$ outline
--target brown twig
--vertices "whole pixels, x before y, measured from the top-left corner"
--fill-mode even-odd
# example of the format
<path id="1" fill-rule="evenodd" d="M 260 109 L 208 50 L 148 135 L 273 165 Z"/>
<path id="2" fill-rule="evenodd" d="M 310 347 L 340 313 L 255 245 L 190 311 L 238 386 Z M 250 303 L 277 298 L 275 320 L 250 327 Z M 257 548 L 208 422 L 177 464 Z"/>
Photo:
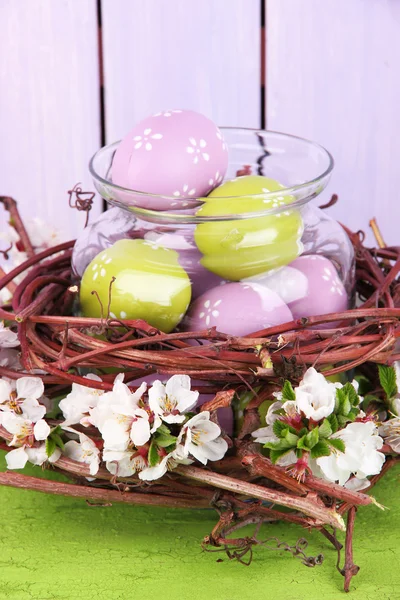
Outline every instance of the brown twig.
<path id="1" fill-rule="evenodd" d="M 29 258 L 34 257 L 34 249 L 24 224 L 19 213 L 16 201 L 13 198 L 5 196 L 0 196 L 0 202 L 4 204 L 5 209 L 9 212 L 10 218 L 10 223 L 14 228 L 18 234 L 24 250 Z"/>

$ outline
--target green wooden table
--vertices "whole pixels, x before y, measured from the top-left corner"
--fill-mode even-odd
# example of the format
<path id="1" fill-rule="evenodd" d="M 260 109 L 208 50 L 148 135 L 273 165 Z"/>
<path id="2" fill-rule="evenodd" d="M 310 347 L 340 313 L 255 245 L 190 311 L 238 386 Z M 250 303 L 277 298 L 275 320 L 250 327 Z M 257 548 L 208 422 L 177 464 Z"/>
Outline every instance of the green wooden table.
<path id="1" fill-rule="evenodd" d="M 321 567 L 307 568 L 289 554 L 256 549 L 251 566 L 247 567 L 227 559 L 224 555 L 201 552 L 200 541 L 215 525 L 215 513 L 211 510 L 192 511 L 115 505 L 111 507 L 88 507 L 85 501 L 2 487 L 0 491 L 0 599 L 17 600 L 280 600 L 336 600 L 346 597 L 342 591 L 343 578 L 335 571 L 336 552 L 320 534 L 305 532 L 294 526 L 278 524 L 263 528 L 265 536 L 274 535 L 293 545 L 303 534 L 309 541 L 308 555 L 325 554 L 325 562 Z M 362 566 L 359 575 L 353 579 L 351 598 L 355 600 L 400 600 L 399 534 L 400 530 L 400 493 L 399 468 L 395 468 L 374 489 L 375 498 L 390 509 L 383 512 L 372 506 L 361 508 L 357 516 L 355 543 L 355 562 Z M 44 475 L 39 467 L 30 467 L 26 472 L 39 476 Z"/>

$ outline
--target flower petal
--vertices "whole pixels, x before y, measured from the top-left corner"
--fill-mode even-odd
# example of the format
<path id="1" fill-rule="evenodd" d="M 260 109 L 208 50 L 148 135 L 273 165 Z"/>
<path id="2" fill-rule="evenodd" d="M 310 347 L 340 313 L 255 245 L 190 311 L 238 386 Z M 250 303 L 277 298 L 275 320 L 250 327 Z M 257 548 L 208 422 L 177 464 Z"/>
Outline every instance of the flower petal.
<path id="1" fill-rule="evenodd" d="M 44 393 L 44 385 L 41 379 L 37 377 L 22 377 L 17 380 L 16 387 L 18 398 L 28 398 L 39 399 Z"/>
<path id="2" fill-rule="evenodd" d="M 168 470 L 168 461 L 171 455 L 168 455 L 162 459 L 158 465 L 151 467 L 146 468 L 142 470 L 139 474 L 139 479 L 146 481 L 150 481 L 161 478 Z"/>
<path id="3" fill-rule="evenodd" d="M 130 432 L 130 437 L 133 443 L 137 447 L 142 446 L 147 443 L 150 437 L 150 426 L 148 418 L 140 417 L 133 421 Z"/>
<path id="4" fill-rule="evenodd" d="M 20 469 L 24 468 L 28 460 L 28 456 L 23 446 L 7 453 L 5 457 L 8 469 Z"/>
<path id="5" fill-rule="evenodd" d="M 26 399 L 21 403 L 20 407 L 23 412 L 23 416 L 28 419 L 35 423 L 44 417 L 46 411 L 46 407 L 38 402 L 39 401 L 31 397 Z"/>
<path id="6" fill-rule="evenodd" d="M 4 402 L 5 402 L 9 401 L 12 390 L 12 388 L 8 381 L 4 380 L 5 379 L 0 379 L 0 404 Z"/>
<path id="7" fill-rule="evenodd" d="M 34 425 L 33 432 L 36 440 L 46 440 L 50 433 L 50 427 L 46 421 L 42 419 L 41 419 Z"/>

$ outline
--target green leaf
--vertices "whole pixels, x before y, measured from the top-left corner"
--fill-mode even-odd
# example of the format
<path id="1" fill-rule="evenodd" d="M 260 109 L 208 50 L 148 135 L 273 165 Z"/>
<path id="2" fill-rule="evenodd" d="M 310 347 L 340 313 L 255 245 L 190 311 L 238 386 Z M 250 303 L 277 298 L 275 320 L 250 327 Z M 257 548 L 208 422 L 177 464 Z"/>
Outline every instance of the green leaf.
<path id="1" fill-rule="evenodd" d="M 318 443 L 319 439 L 319 429 L 320 428 L 316 427 L 310 431 L 306 436 L 307 444 L 310 449 L 311 449 Z"/>
<path id="2" fill-rule="evenodd" d="M 324 419 L 323 423 L 319 426 L 319 438 L 326 438 L 333 434 L 332 429 L 332 428 L 330 423 L 328 419 Z"/>
<path id="3" fill-rule="evenodd" d="M 336 438 L 331 438 L 326 440 L 327 443 L 336 450 L 343 452 L 345 451 L 345 444 L 342 439 Z"/>
<path id="4" fill-rule="evenodd" d="M 353 421 L 357 418 L 360 413 L 359 409 L 358 408 L 355 408 L 351 409 L 347 416 L 347 419 L 351 421 Z"/>
<path id="5" fill-rule="evenodd" d="M 349 382 L 348 382 L 343 386 L 343 390 L 345 391 L 352 406 L 358 406 L 360 401 L 359 396 L 353 385 Z"/>
<path id="6" fill-rule="evenodd" d="M 45 447 L 47 456 L 50 457 L 51 457 L 54 452 L 56 448 L 56 442 L 51 438 L 53 437 L 48 437 L 46 440 Z"/>
<path id="7" fill-rule="evenodd" d="M 168 428 L 165 424 L 161 424 L 158 428 L 156 432 L 158 434 L 163 434 L 168 435 L 170 434 L 170 430 Z"/>
<path id="8" fill-rule="evenodd" d="M 385 393 L 388 400 L 392 399 L 398 392 L 396 380 L 395 368 L 384 365 L 378 365 L 380 383 Z"/>
<path id="9" fill-rule="evenodd" d="M 154 438 L 151 442 L 148 453 L 148 462 L 150 467 L 152 467 L 156 465 L 160 462 L 160 458 L 158 454 L 158 450 L 157 443 L 156 445 Z"/>
<path id="10" fill-rule="evenodd" d="M 293 444 L 289 443 L 284 439 L 281 439 L 277 442 L 269 442 L 265 443 L 264 448 L 268 448 L 268 449 L 276 451 L 285 450 L 285 451 L 290 449 L 293 448 Z"/>
<path id="11" fill-rule="evenodd" d="M 297 448 L 302 449 L 309 451 L 318 443 L 319 439 L 319 431 L 318 426 L 310 431 L 304 436 L 298 440 L 297 447 Z"/>
<path id="12" fill-rule="evenodd" d="M 260 404 L 258 408 L 258 412 L 260 419 L 261 423 L 265 422 L 268 411 L 273 402 L 273 400 L 266 400 Z"/>
<path id="13" fill-rule="evenodd" d="M 64 450 L 65 445 L 61 437 L 58 433 L 54 433 L 54 431 L 50 436 L 53 441 L 54 439 L 54 441 L 56 445 L 57 446 L 63 450 Z"/>
<path id="14" fill-rule="evenodd" d="M 162 434 L 160 435 L 156 435 L 155 438 L 156 445 L 160 447 L 165 448 L 173 444 L 176 444 L 177 437 L 172 435 L 173 434 Z"/>
<path id="15" fill-rule="evenodd" d="M 348 423 L 348 419 L 347 416 L 339 415 L 337 415 L 337 419 L 339 427 L 337 428 L 340 429 L 344 428 L 347 423 Z"/>
<path id="16" fill-rule="evenodd" d="M 316 459 L 323 456 L 328 456 L 332 453 L 328 444 L 325 440 L 320 440 L 311 450 L 310 454 L 311 458 Z"/>
<path id="17" fill-rule="evenodd" d="M 332 433 L 336 433 L 338 431 L 339 427 L 338 420 L 336 415 L 332 413 L 332 414 L 327 417 L 327 421 L 328 420 L 332 430 Z"/>
<path id="18" fill-rule="evenodd" d="M 297 444 L 299 437 L 299 436 L 293 433 L 287 428 L 286 432 L 284 433 L 283 438 L 290 446 L 295 447 Z"/>
<path id="19" fill-rule="evenodd" d="M 283 400 L 288 400 L 292 401 L 296 399 L 296 396 L 291 383 L 289 382 L 291 381 L 286 380 L 282 389 L 282 396 Z"/>
<path id="20" fill-rule="evenodd" d="M 337 405 L 335 408 L 336 413 L 340 415 L 347 415 L 351 409 L 352 405 L 350 401 L 348 393 L 345 387 L 339 388 L 336 392 L 336 401 Z"/>
<path id="21" fill-rule="evenodd" d="M 276 436 L 280 438 L 285 436 L 284 435 L 285 431 L 288 431 L 288 425 L 280 420 L 276 420 L 273 424 L 273 431 Z"/>
<path id="22" fill-rule="evenodd" d="M 286 454 L 291 450 L 289 449 L 283 449 L 281 450 L 271 450 L 270 453 L 270 459 L 273 464 L 276 464 L 277 460 Z"/>

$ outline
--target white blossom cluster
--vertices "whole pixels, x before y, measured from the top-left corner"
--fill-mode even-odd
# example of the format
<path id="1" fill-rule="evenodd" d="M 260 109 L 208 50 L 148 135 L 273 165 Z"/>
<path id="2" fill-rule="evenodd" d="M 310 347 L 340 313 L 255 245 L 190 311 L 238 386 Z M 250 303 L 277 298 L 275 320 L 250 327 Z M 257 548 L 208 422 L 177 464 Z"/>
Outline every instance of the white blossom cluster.
<path id="1" fill-rule="evenodd" d="M 357 417 L 354 422 L 349 422 L 337 431 L 327 435 L 323 441 L 330 449 L 330 453 L 313 458 L 312 451 L 299 451 L 297 447 L 290 448 L 275 462 L 282 466 L 296 465 L 300 458 L 314 475 L 350 488 L 360 490 L 369 486 L 368 476 L 374 475 L 380 472 L 385 461 L 385 455 L 380 451 L 384 443 L 376 422 L 365 415 L 361 409 L 357 408 Z M 328 420 L 337 408 L 337 391 L 343 388 L 342 384 L 330 382 L 313 368 L 308 369 L 298 387 L 293 390 L 296 399 L 284 401 L 281 392 L 275 394 L 278 400 L 270 406 L 266 416 L 266 426 L 253 432 L 253 436 L 257 442 L 273 446 L 282 442 L 277 434 L 276 421 L 291 426 L 293 431 L 301 431 L 304 426 L 309 428 L 308 434 L 310 437 L 312 429 L 321 431 L 323 421 Z M 343 442 L 344 450 L 339 450 L 335 439 Z M 355 381 L 351 384 L 357 393 L 358 385 Z M 358 401 L 363 400 L 358 395 Z M 389 422 L 383 426 L 388 426 Z"/>
<path id="2" fill-rule="evenodd" d="M 38 253 L 50 247 L 57 245 L 62 241 L 60 232 L 38 217 L 26 221 L 26 230 L 35 252 Z M 2 262 L 2 266 L 5 272 L 9 272 L 12 269 L 18 266 L 27 260 L 28 256 L 24 248 L 21 247 L 19 235 L 13 226 L 9 224 L 5 230 L 0 232 L 0 246 L 2 250 L 8 250 L 8 260 Z M 11 300 L 11 293 L 6 287 L 0 291 L 0 304 L 5 304 Z M 18 284 L 26 274 L 23 274 L 13 280 Z"/>
<path id="3" fill-rule="evenodd" d="M 136 474 L 144 481 L 156 480 L 179 464 L 189 464 L 195 460 L 203 464 L 222 459 L 228 448 L 219 426 L 211 420 L 208 411 L 196 413 L 199 392 L 191 390 L 190 376 L 174 375 L 165 383 L 156 380 L 150 388 L 144 382 L 135 392 L 124 383 L 122 374 L 117 375 L 111 392 L 89 386 L 91 381 L 102 382 L 96 374 L 86 375 L 88 385 L 73 384 L 70 393 L 58 403 L 64 420 L 51 427 L 51 421 L 45 418 L 50 405 L 41 378 L 24 375 L 19 363 L 18 336 L 0 321 L 0 366 L 19 367 L 21 377 L 15 381 L 0 377 L 0 425 L 11 449 L 6 456 L 8 469 L 22 469 L 28 461 L 36 465 L 57 461 L 62 455 L 88 465 L 90 475 L 95 478 L 101 466 L 117 477 L 128 477 Z M 396 378 L 386 422 L 379 423 L 377 417 L 368 416 L 360 409 L 357 383 L 352 383 L 353 406 L 347 409 L 348 423 L 338 407 L 338 391 L 346 389 L 339 383 L 332 383 L 314 369 L 308 369 L 298 387 L 291 389 L 292 397 L 288 400 L 284 392 L 275 393 L 276 399 L 267 412 L 266 426 L 253 432 L 255 441 L 280 449 L 276 463 L 282 466 L 296 465 L 300 458 L 315 475 L 356 490 L 369 486 L 368 477 L 379 473 L 385 460 L 382 448 L 384 441 L 395 452 L 400 453 L 400 364 L 395 362 L 393 372 Z M 320 439 L 308 451 L 304 443 L 309 443 L 318 428 Z M 321 443 L 332 450 L 328 453 L 321 452 Z M 338 422 L 340 426 L 330 432 L 330 424 Z M 293 444 L 285 446 L 288 439 Z"/>
<path id="4" fill-rule="evenodd" d="M 191 379 L 185 375 L 173 375 L 166 384 L 156 381 L 148 390 L 145 382 L 134 392 L 123 382 L 123 374 L 116 377 L 112 391 L 108 392 L 73 383 L 71 392 L 58 404 L 65 420 L 52 429 L 44 418 L 48 404 L 41 379 L 37 377 L 22 376 L 15 382 L 4 378 L 0 379 L 0 426 L 10 435 L 9 446 L 15 448 L 6 454 L 7 467 L 11 469 L 22 469 L 28 461 L 36 465 L 41 465 L 47 461 L 56 462 L 62 454 L 74 460 L 88 465 L 91 477 L 95 477 L 102 462 L 109 472 L 119 477 L 128 477 L 137 473 L 140 479 L 150 481 L 161 477 L 179 464 L 190 464 L 195 458 L 203 464 L 220 459 L 225 455 L 228 445 L 221 435 L 220 427 L 210 419 L 210 412 L 194 413 L 199 393 L 191 389 Z M 0 344 L 7 349 L 19 344 L 15 334 L 1 324 L 0 331 Z M 94 374 L 87 376 L 88 382 L 102 380 Z M 75 428 L 90 428 L 90 436 Z M 69 439 L 65 444 L 60 434 Z"/>

